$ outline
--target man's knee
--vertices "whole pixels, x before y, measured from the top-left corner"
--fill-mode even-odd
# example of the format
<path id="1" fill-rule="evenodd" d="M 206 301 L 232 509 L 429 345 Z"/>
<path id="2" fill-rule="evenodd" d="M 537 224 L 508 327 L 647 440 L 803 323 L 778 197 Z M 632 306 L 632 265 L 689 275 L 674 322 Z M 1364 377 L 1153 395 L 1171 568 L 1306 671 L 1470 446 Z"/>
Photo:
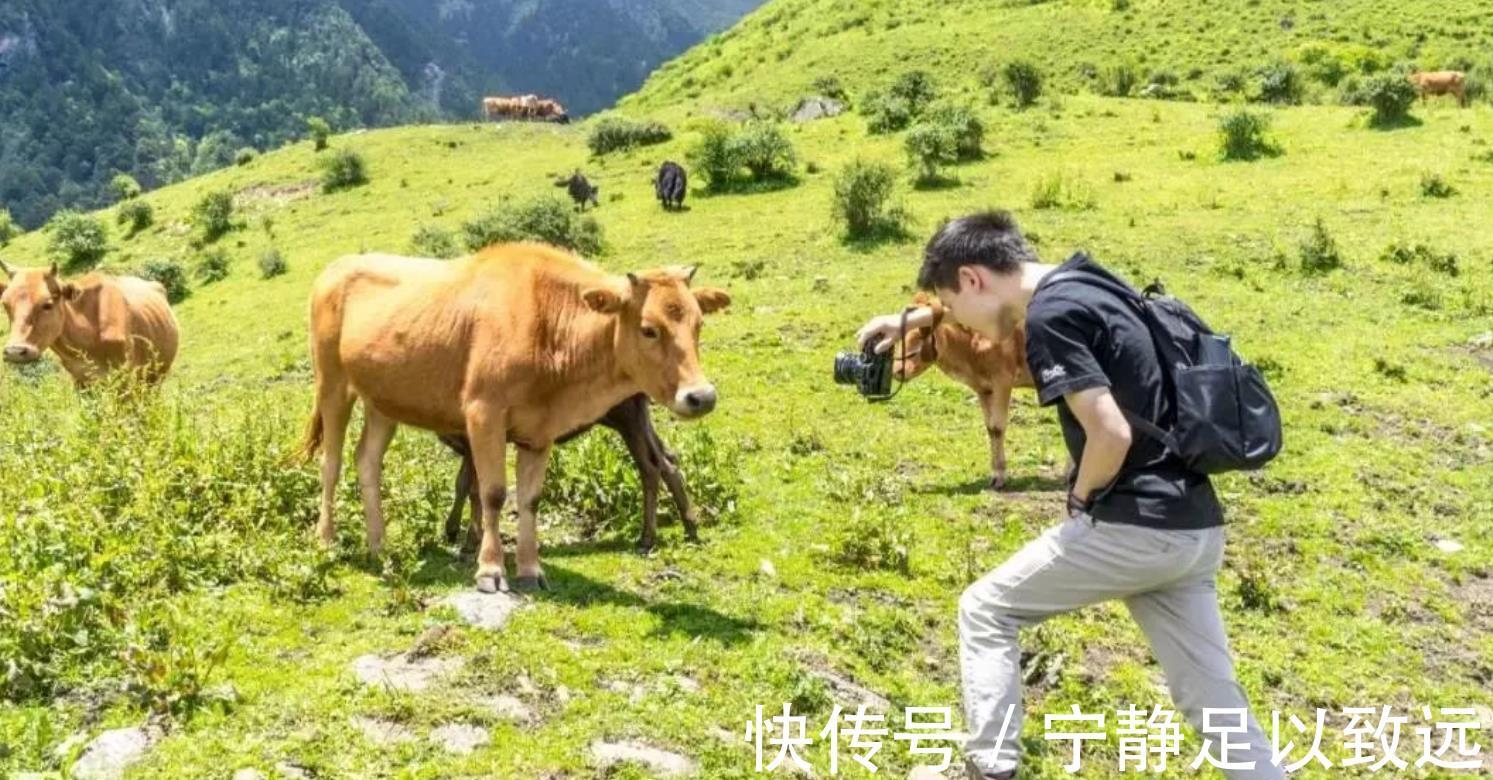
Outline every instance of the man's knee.
<path id="1" fill-rule="evenodd" d="M 1015 619 L 1001 604 L 1001 584 L 987 577 L 972 584 L 963 591 L 959 600 L 958 609 L 959 624 L 962 632 L 977 631 L 983 633 L 1015 633 L 1017 626 Z"/>

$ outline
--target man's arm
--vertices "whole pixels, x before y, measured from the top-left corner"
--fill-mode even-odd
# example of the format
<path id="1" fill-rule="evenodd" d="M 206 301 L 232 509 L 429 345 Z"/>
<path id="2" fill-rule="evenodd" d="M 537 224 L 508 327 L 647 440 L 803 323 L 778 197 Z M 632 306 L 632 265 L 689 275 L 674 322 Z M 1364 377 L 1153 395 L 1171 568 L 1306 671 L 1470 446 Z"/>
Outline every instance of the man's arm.
<path id="1" fill-rule="evenodd" d="M 1066 394 L 1063 399 L 1084 430 L 1086 439 L 1072 493 L 1081 502 L 1088 502 L 1095 493 L 1111 483 L 1119 473 L 1131 445 L 1133 432 L 1108 387 L 1095 387 Z"/>
<path id="2" fill-rule="evenodd" d="M 887 353 L 895 344 L 904 326 L 903 313 L 878 316 L 869 321 L 857 334 L 857 342 L 863 349 L 869 344 L 875 344 L 877 353 Z M 905 327 L 907 331 L 937 325 L 942 313 L 937 306 L 911 306 L 906 314 Z"/>

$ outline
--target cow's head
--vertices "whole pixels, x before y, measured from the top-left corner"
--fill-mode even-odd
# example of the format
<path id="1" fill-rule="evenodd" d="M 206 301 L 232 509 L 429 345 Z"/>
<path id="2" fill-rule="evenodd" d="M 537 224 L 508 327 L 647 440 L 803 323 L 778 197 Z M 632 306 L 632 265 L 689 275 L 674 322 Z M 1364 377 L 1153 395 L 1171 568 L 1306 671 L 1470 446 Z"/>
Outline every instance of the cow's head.
<path id="1" fill-rule="evenodd" d="M 712 288 L 690 289 L 690 282 L 696 269 L 678 267 L 628 274 L 616 284 L 588 289 L 582 294 L 586 305 L 592 310 L 617 317 L 616 356 L 622 370 L 654 400 L 685 419 L 707 415 L 715 407 L 717 392 L 701 371 L 698 354 L 699 338 L 704 315 L 726 308 L 731 300 L 725 291 Z"/>
<path id="2" fill-rule="evenodd" d="M 72 284 L 64 283 L 58 278 L 56 264 L 44 269 L 12 268 L 0 261 L 0 267 L 9 277 L 8 282 L 0 283 L 0 303 L 6 311 L 11 323 L 11 330 L 3 355 L 7 362 L 22 364 L 36 362 L 62 333 L 64 322 L 64 305 L 78 296 L 78 289 Z"/>

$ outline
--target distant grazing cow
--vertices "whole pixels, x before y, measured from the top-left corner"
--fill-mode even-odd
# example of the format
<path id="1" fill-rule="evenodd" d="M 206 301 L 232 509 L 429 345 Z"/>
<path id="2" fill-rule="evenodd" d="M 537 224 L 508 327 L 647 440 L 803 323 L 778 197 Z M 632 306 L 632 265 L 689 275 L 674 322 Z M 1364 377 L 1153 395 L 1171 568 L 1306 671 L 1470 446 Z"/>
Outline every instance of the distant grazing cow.
<path id="1" fill-rule="evenodd" d="M 86 386 L 119 368 L 137 370 L 142 381 L 157 384 L 169 371 L 178 349 L 178 327 L 161 283 L 133 277 L 90 273 L 70 283 L 59 279 L 56 265 L 46 268 L 12 268 L 0 260 L 0 267 L 9 277 L 8 283 L 0 283 L 0 299 L 12 325 L 9 340 L 4 349 L 4 360 L 16 364 L 34 363 L 50 348 L 78 386 Z"/>
<path id="2" fill-rule="evenodd" d="M 1417 88 L 1423 101 L 1430 96 L 1451 95 L 1456 97 L 1459 105 L 1465 108 L 1468 104 L 1466 93 L 1466 75 L 1461 71 L 1437 71 L 1435 72 L 1417 72 L 1409 74 L 1408 78 Z"/>
<path id="3" fill-rule="evenodd" d="M 591 185 L 589 180 L 577 169 L 571 176 L 559 179 L 554 182 L 556 187 L 565 187 L 570 197 L 574 202 L 579 210 L 584 211 L 586 203 L 590 202 L 594 207 L 599 207 L 598 195 L 600 187 Z"/>
<path id="4" fill-rule="evenodd" d="M 544 121 L 554 122 L 560 124 L 569 124 L 569 116 L 560 102 L 550 99 L 540 99 L 534 107 L 532 117 Z"/>
<path id="5" fill-rule="evenodd" d="M 653 549 L 657 541 L 657 502 L 660 476 L 667 484 L 684 528 L 686 540 L 698 541 L 697 519 L 686 492 L 682 474 L 673 456 L 666 448 L 652 424 L 647 394 L 639 393 L 617 404 L 595 423 L 617 431 L 622 437 L 639 472 L 644 494 L 644 522 L 637 548 L 645 552 Z M 447 543 L 454 543 L 459 535 L 464 508 L 470 500 L 472 515 L 464 548 L 475 550 L 480 539 L 480 492 L 475 489 L 475 467 L 471 457 L 469 441 L 462 435 L 442 435 L 440 440 L 462 457 L 463 461 L 456 482 L 454 503 L 446 519 L 445 530 Z M 562 444 L 588 432 L 594 425 L 589 424 L 556 439 L 556 444 Z"/>
<path id="6" fill-rule="evenodd" d="M 687 174 L 683 167 L 672 161 L 666 161 L 660 167 L 655 182 L 656 193 L 659 200 L 666 210 L 680 209 L 683 205 L 687 190 Z"/>
<path id="7" fill-rule="evenodd" d="M 333 515 L 346 430 L 355 400 L 363 401 L 364 425 L 356 453 L 358 479 L 366 517 L 369 549 L 380 552 L 384 533 L 381 487 L 383 457 L 399 423 L 447 435 L 465 435 L 470 444 L 481 497 L 482 531 L 476 576 L 477 589 L 489 592 L 508 588 L 498 521 L 507 496 L 507 442 L 517 444 L 518 588 L 545 587 L 539 557 L 536 508 L 551 447 L 558 438 L 600 418 L 612 407 L 641 392 L 683 418 L 697 418 L 714 410 L 717 393 L 699 368 L 698 341 L 703 315 L 729 306 L 730 297 L 719 289 L 690 289 L 693 268 L 668 268 L 617 277 L 554 247 L 529 243 L 492 246 L 458 262 L 368 254 L 341 258 L 321 273 L 311 292 L 310 327 L 316 401 L 302 448 L 307 458 L 322 448 L 322 493 L 318 535 L 325 545 L 334 539 Z"/>
<path id="8" fill-rule="evenodd" d="M 486 119 L 494 121 L 503 119 L 524 120 L 541 120 L 568 124 L 569 119 L 562 105 L 555 100 L 547 99 L 531 94 L 507 97 L 500 96 L 483 98 L 483 114 Z"/>
<path id="9" fill-rule="evenodd" d="M 898 380 L 909 381 L 935 365 L 947 375 L 971 388 L 977 394 L 983 413 L 991 451 L 991 488 L 998 490 L 1005 486 L 1007 475 L 1005 440 L 1011 394 L 1013 387 L 1034 387 L 1025 358 L 1025 332 L 1020 326 L 1008 341 L 997 342 L 945 319 L 935 326 L 917 329 L 906 334 L 900 358 L 892 363 Z M 927 294 L 919 294 L 913 301 L 918 306 L 936 305 Z"/>

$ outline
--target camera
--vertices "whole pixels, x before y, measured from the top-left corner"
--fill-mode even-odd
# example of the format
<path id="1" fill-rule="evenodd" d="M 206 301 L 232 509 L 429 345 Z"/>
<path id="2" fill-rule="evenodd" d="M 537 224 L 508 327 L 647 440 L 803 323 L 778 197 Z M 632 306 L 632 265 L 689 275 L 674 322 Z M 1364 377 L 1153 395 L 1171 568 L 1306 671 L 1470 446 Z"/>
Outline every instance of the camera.
<path id="1" fill-rule="evenodd" d="M 861 394 L 870 400 L 880 400 L 889 398 L 891 394 L 893 357 L 890 352 L 883 354 L 876 353 L 873 346 L 869 346 L 860 353 L 842 352 L 835 357 L 833 373 L 835 383 L 845 385 L 854 385 Z"/>

